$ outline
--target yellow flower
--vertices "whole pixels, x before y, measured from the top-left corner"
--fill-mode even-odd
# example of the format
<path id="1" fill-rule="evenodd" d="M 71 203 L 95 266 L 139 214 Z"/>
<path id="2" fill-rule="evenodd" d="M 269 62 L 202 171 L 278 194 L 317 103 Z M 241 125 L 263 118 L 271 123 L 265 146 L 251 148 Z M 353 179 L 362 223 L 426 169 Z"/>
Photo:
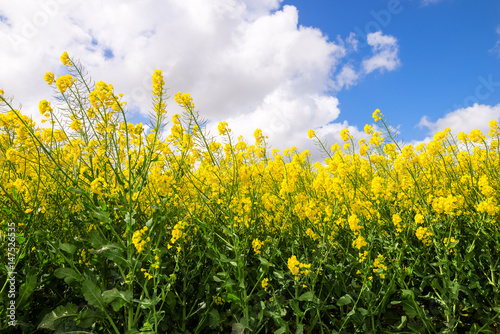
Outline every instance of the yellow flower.
<path id="1" fill-rule="evenodd" d="M 74 119 L 70 125 L 71 129 L 75 130 L 73 131 L 77 131 L 81 130 L 82 122 L 76 119 Z"/>
<path id="2" fill-rule="evenodd" d="M 153 94 L 155 97 L 159 97 L 163 92 L 163 87 L 165 83 L 163 78 L 162 71 L 158 69 L 154 71 L 152 78 L 153 90 Z"/>
<path id="3" fill-rule="evenodd" d="M 47 112 L 52 114 L 53 110 L 51 107 L 50 102 L 47 101 L 47 100 L 43 100 L 39 102 L 39 110 L 41 115 L 45 115 Z"/>
<path id="4" fill-rule="evenodd" d="M 232 130 L 228 129 L 230 130 L 227 129 L 228 123 L 224 121 L 221 121 L 218 125 L 219 136 L 220 135 L 225 135 L 229 130 L 229 132 Z"/>
<path id="5" fill-rule="evenodd" d="M 55 80 L 55 78 L 53 73 L 49 72 L 48 72 L 46 73 L 45 74 L 44 79 L 50 86 Z"/>
<path id="6" fill-rule="evenodd" d="M 347 128 L 343 128 L 345 129 L 342 129 L 340 135 L 343 141 L 345 142 L 350 139 L 349 130 Z"/>
<path id="7" fill-rule="evenodd" d="M 268 278 L 264 278 L 261 283 L 262 288 L 266 291 L 267 291 L 268 287 L 268 283 L 269 279 Z"/>
<path id="8" fill-rule="evenodd" d="M 137 250 L 138 253 L 141 253 L 144 249 L 147 242 L 146 240 L 143 240 L 142 236 L 145 234 L 148 229 L 147 226 L 144 226 L 144 228 L 140 230 L 138 230 L 134 232 L 132 237 L 132 241 Z"/>
<path id="9" fill-rule="evenodd" d="M 382 118 L 382 114 L 380 110 L 378 109 L 376 109 L 372 115 L 372 119 L 373 118 L 375 122 L 377 122 Z"/>
<path id="10" fill-rule="evenodd" d="M 311 128 L 308 132 L 308 136 L 310 140 L 311 139 L 315 136 L 315 131 L 312 129 Z"/>
<path id="11" fill-rule="evenodd" d="M 174 97 L 175 101 L 182 107 L 186 110 L 190 109 L 194 109 L 194 105 L 193 100 L 190 94 L 188 93 L 183 93 L 179 92 L 174 95 Z"/>
<path id="12" fill-rule="evenodd" d="M 367 243 L 363 236 L 360 235 L 352 242 L 352 246 L 358 249 L 360 249 L 365 246 L 367 245 Z"/>
<path id="13" fill-rule="evenodd" d="M 372 126 L 368 124 L 366 124 L 364 128 L 364 130 L 367 135 L 371 135 L 373 131 Z"/>
<path id="14" fill-rule="evenodd" d="M 69 56 L 67 52 L 64 52 L 61 56 L 61 60 L 63 64 L 63 65 L 67 66 L 71 66 L 71 64 Z"/>
<path id="15" fill-rule="evenodd" d="M 65 93 L 66 90 L 73 85 L 73 78 L 70 74 L 63 76 L 59 77 L 56 81 L 56 84 L 58 88 L 61 93 Z"/>
<path id="16" fill-rule="evenodd" d="M 4 90 L 0 89 L 0 95 L 4 95 L 4 93 L 5 95 Z"/>
<path id="17" fill-rule="evenodd" d="M 255 253 L 258 254 L 261 252 L 261 248 L 264 243 L 262 242 L 258 239 L 254 239 L 252 242 L 252 246 L 254 250 Z"/>
<path id="18" fill-rule="evenodd" d="M 288 259 L 288 267 L 294 276 L 298 276 L 299 272 L 299 267 L 300 263 L 297 259 L 295 255 L 294 255 Z"/>

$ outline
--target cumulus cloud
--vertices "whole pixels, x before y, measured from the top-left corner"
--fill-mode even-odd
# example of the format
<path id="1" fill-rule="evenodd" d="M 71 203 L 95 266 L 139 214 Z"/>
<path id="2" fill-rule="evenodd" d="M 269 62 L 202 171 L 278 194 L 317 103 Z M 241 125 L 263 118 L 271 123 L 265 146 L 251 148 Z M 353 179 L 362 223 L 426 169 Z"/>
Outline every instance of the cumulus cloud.
<path id="1" fill-rule="evenodd" d="M 367 43 L 372 47 L 373 54 L 370 58 L 366 59 L 362 62 L 363 69 L 367 74 L 377 70 L 386 70 L 391 71 L 395 69 L 400 65 L 400 61 L 398 57 L 399 45 L 398 47 L 397 39 L 392 36 L 387 35 L 383 35 L 381 31 L 376 31 L 378 32 L 367 34 Z"/>
<path id="2" fill-rule="evenodd" d="M 37 108 L 39 100 L 47 98 L 53 93 L 43 80 L 44 72 L 51 71 L 58 76 L 66 73 L 59 59 L 63 51 L 80 60 L 94 79 L 113 84 L 117 93 L 124 93 L 130 110 L 136 112 L 136 120 L 142 121 L 151 108 L 151 75 L 155 69 L 162 69 L 171 96 L 178 91 L 191 93 L 201 115 L 209 120 L 209 127 L 215 129 L 219 120 L 227 120 L 234 134 L 243 134 L 251 141 L 254 128 L 262 128 L 273 146 L 282 148 L 294 145 L 302 149 L 315 147 L 306 136 L 308 128 L 317 128 L 334 140 L 341 128 L 350 124 L 334 123 L 340 112 L 338 99 L 331 93 L 355 85 L 360 78 L 376 70 L 391 71 L 399 65 L 397 39 L 379 32 L 367 35 L 372 54 L 360 64 L 344 63 L 348 51 L 357 52 L 357 41 L 352 33 L 343 42 L 341 38 L 331 42 L 318 28 L 298 26 L 299 13 L 294 6 L 281 6 L 281 0 L 230 0 L 154 1 L 126 2 L 117 0 L 76 2 L 65 0 L 10 2 L 0 9 L 0 63 L 9 65 L 0 67 L 0 88 L 23 104 L 23 112 L 39 119 Z M 181 112 L 171 99 L 168 108 L 170 115 Z"/>
<path id="3" fill-rule="evenodd" d="M 422 118 L 417 126 L 427 128 L 431 135 L 450 127 L 451 132 L 455 134 L 462 131 L 468 133 L 474 129 L 479 129 L 484 133 L 488 133 L 489 129 L 488 123 L 492 120 L 500 121 L 500 104 L 494 106 L 479 104 L 474 104 L 473 106 L 465 108 L 458 109 L 447 114 L 434 122 L 430 121 L 426 116 L 422 117 Z"/>

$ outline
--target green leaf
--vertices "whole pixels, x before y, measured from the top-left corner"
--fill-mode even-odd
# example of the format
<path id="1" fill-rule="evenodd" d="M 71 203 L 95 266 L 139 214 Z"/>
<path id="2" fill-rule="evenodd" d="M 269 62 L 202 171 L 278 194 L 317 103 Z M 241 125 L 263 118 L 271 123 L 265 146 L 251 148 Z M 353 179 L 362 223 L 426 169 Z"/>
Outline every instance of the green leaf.
<path id="1" fill-rule="evenodd" d="M 412 319 L 416 317 L 418 314 L 418 312 L 415 307 L 414 303 L 408 300 L 406 300 L 401 303 L 405 312 L 408 317 Z"/>
<path id="2" fill-rule="evenodd" d="M 120 246 L 116 244 L 105 244 L 107 245 L 103 245 L 98 249 L 94 250 L 90 253 L 95 254 L 100 254 L 102 253 L 105 257 L 114 262 L 119 266 L 130 267 L 130 264 L 126 258 L 124 257 L 123 252 Z"/>
<path id="3" fill-rule="evenodd" d="M 415 296 L 414 295 L 413 291 L 406 289 L 402 289 L 401 292 L 402 292 L 402 296 L 405 298 L 409 298 L 413 300 Z"/>
<path id="4" fill-rule="evenodd" d="M 58 278 L 63 279 L 67 284 L 71 284 L 75 281 L 83 281 L 84 279 L 81 275 L 71 268 L 65 268 L 58 268 L 54 271 L 54 275 Z"/>
<path id="5" fill-rule="evenodd" d="M 307 292 L 298 297 L 298 300 L 301 301 L 313 301 L 315 299 L 314 294 L 312 291 L 308 291 L 310 292 Z"/>
<path id="6" fill-rule="evenodd" d="M 280 280 L 283 280 L 284 278 L 283 272 L 281 271 L 274 271 L 273 273 L 276 277 L 277 278 Z"/>
<path id="7" fill-rule="evenodd" d="M 133 295 L 132 297 L 132 293 L 130 290 L 124 291 L 120 291 L 115 288 L 112 288 L 114 289 L 104 291 L 102 294 L 102 297 L 105 303 L 109 303 L 118 298 L 123 300 L 127 302 L 127 303 L 132 301 Z"/>
<path id="8" fill-rule="evenodd" d="M 77 247 L 71 244 L 65 243 L 59 243 L 59 248 L 64 251 L 70 254 L 74 254 L 77 248 Z"/>
<path id="9" fill-rule="evenodd" d="M 149 230 L 150 229 L 153 223 L 153 219 L 152 218 L 150 219 L 146 222 L 146 228 L 147 226 Z"/>
<path id="10" fill-rule="evenodd" d="M 84 195 L 86 192 L 85 191 L 81 189 L 73 188 L 71 188 L 71 187 L 67 189 L 71 192 L 72 192 L 82 195 Z"/>
<path id="11" fill-rule="evenodd" d="M 83 328 L 90 328 L 94 323 L 96 319 L 96 314 L 94 311 L 87 308 L 80 312 L 79 313 L 76 320 L 77 320 L 78 326 L 82 327 Z"/>
<path id="12" fill-rule="evenodd" d="M 265 270 L 268 270 L 269 266 L 269 264 L 268 260 L 267 260 L 264 258 L 260 256 L 258 258 L 260 261 Z"/>
<path id="13" fill-rule="evenodd" d="M 302 317 L 304 314 L 300 309 L 298 302 L 295 300 L 290 300 L 290 305 L 293 310 L 297 316 Z"/>
<path id="14" fill-rule="evenodd" d="M 82 292 L 85 299 L 89 304 L 90 305 L 94 306 L 100 309 L 104 309 L 104 302 L 102 297 L 100 288 L 94 283 L 88 279 L 86 280 L 85 280 L 82 286 Z"/>
<path id="15" fill-rule="evenodd" d="M 369 312 L 365 309 L 360 307 L 356 309 L 358 310 L 357 311 L 363 316 L 369 315 L 368 314 Z"/>
<path id="16" fill-rule="evenodd" d="M 304 326 L 302 325 L 298 325 L 296 332 L 296 334 L 303 334 L 304 328 Z"/>
<path id="17" fill-rule="evenodd" d="M 353 301 L 352 297 L 348 294 L 346 294 L 338 300 L 336 304 L 339 306 L 342 306 L 347 305 L 352 303 Z"/>
<path id="18" fill-rule="evenodd" d="M 65 306 L 60 306 L 51 312 L 45 315 L 41 322 L 39 323 L 38 328 L 43 329 L 56 330 L 57 326 L 65 319 L 75 317 L 78 315 L 77 312 L 78 309 L 76 305 L 70 303 Z"/>
<path id="19" fill-rule="evenodd" d="M 240 298 L 234 294 L 232 293 L 226 293 L 228 294 L 224 297 L 226 297 L 225 299 L 230 302 L 232 301 L 236 301 L 236 302 L 240 301 Z"/>
<path id="20" fill-rule="evenodd" d="M 127 212 L 124 219 L 126 223 L 127 228 L 130 228 L 134 226 L 135 224 L 135 220 L 132 216 L 136 213 L 134 212 L 131 216 L 129 212 Z"/>
<path id="21" fill-rule="evenodd" d="M 102 247 L 106 244 L 105 242 L 100 235 L 95 229 L 92 229 L 88 234 L 89 240 L 92 245 L 94 249 L 98 249 Z"/>
<path id="22" fill-rule="evenodd" d="M 286 327 L 282 327 L 280 328 L 273 333 L 277 334 L 282 334 L 286 332 Z"/>
<path id="23" fill-rule="evenodd" d="M 245 326 L 240 323 L 234 323 L 232 326 L 231 334 L 243 334 L 245 329 Z"/>
<path id="24" fill-rule="evenodd" d="M 219 313 L 217 309 L 212 309 L 209 313 L 209 325 L 211 329 L 214 329 L 219 326 L 220 321 L 220 317 Z"/>
<path id="25" fill-rule="evenodd" d="M 37 277 L 35 273 L 31 272 L 27 274 L 25 282 L 20 286 L 19 291 L 19 296 L 17 300 L 16 305 L 17 308 L 21 308 L 28 299 L 29 297 L 33 292 L 37 284 Z"/>
<path id="26" fill-rule="evenodd" d="M 126 304 L 131 302 L 133 297 L 133 295 L 131 291 L 120 291 L 115 288 L 111 289 L 113 290 L 107 290 L 102 293 L 102 296 L 105 303 L 111 303 L 112 308 L 116 312 L 117 311 Z"/>

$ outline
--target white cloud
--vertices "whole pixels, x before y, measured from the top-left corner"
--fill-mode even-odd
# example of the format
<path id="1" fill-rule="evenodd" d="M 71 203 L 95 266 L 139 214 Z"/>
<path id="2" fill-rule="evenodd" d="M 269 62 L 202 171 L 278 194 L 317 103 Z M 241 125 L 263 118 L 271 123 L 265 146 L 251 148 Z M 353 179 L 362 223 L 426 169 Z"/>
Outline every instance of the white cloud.
<path id="1" fill-rule="evenodd" d="M 354 63 L 343 64 L 348 48 L 357 51 L 357 43 L 352 34 L 345 40 L 331 41 L 317 28 L 298 26 L 298 10 L 292 6 L 281 6 L 281 0 L 221 0 L 161 1 L 145 0 L 136 2 L 115 0 L 76 2 L 65 0 L 28 1 L 10 2 L 0 10 L 0 63 L 9 65 L 0 67 L 0 88 L 23 104 L 23 112 L 39 120 L 38 101 L 47 98 L 53 93 L 43 80 L 44 72 L 51 71 L 58 76 L 66 73 L 58 57 L 65 51 L 82 62 L 94 80 L 101 80 L 113 84 L 117 93 L 124 93 L 130 108 L 145 116 L 151 109 L 151 75 L 156 68 L 163 70 L 170 96 L 179 91 L 191 93 L 202 116 L 212 121 L 210 127 L 215 130 L 218 120 L 227 120 L 235 135 L 245 134 L 250 141 L 255 128 L 262 128 L 271 141 L 271 145 L 282 148 L 293 146 L 315 149 L 307 137 L 307 129 L 314 128 L 320 129 L 335 140 L 340 127 L 348 124 L 333 123 L 340 113 L 339 102 L 330 92 L 355 85 L 359 78 L 376 70 L 394 70 L 399 64 L 397 39 L 378 32 L 367 36 L 373 55 L 362 63 L 358 72 Z M 168 109 L 171 115 L 180 111 L 171 98 Z"/>
<path id="2" fill-rule="evenodd" d="M 431 135 L 450 127 L 451 132 L 455 135 L 462 131 L 468 133 L 474 129 L 479 129 L 484 133 L 488 133 L 489 129 L 488 123 L 492 120 L 500 121 L 500 104 L 494 106 L 475 104 L 473 106 L 456 110 L 447 114 L 434 122 L 429 121 L 426 116 L 422 117 L 422 118 L 417 126 L 427 128 Z"/>
<path id="3" fill-rule="evenodd" d="M 378 32 L 367 34 L 367 42 L 372 48 L 373 56 L 363 61 L 362 64 L 364 70 L 367 74 L 377 70 L 386 70 L 391 71 L 396 69 L 401 64 L 398 55 L 399 45 L 398 47 L 397 39 L 389 35 L 383 35 L 381 31 L 376 31 Z"/>

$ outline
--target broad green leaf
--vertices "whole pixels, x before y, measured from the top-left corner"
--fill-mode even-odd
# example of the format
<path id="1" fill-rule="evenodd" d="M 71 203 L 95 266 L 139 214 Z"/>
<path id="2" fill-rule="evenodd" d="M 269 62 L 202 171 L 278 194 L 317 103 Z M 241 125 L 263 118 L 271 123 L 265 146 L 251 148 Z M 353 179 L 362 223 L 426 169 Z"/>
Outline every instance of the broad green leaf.
<path id="1" fill-rule="evenodd" d="M 85 280 L 82 286 L 82 292 L 85 299 L 89 304 L 90 305 L 94 306 L 102 310 L 104 306 L 104 302 L 102 297 L 100 288 L 94 283 L 88 279 L 86 280 Z"/>
<path id="2" fill-rule="evenodd" d="M 120 291 L 115 288 L 112 288 L 114 289 L 104 291 L 102 294 L 102 297 L 105 303 L 109 303 L 118 298 L 123 300 L 128 303 L 132 301 L 133 296 L 131 291 L 127 290 L 128 291 Z"/>
<path id="3" fill-rule="evenodd" d="M 58 278 L 63 279 L 67 284 L 71 284 L 75 281 L 83 281 L 84 279 L 81 275 L 71 268 L 58 268 L 54 271 L 54 275 Z"/>
<path id="4" fill-rule="evenodd" d="M 28 299 L 29 297 L 33 292 L 37 284 L 37 277 L 35 273 L 31 272 L 27 274 L 25 282 L 20 286 L 19 291 L 19 296 L 17 300 L 16 306 L 19 310 L 20 309 Z"/>
<path id="5" fill-rule="evenodd" d="M 298 300 L 303 301 L 312 301 L 316 299 L 313 292 L 312 291 L 308 291 L 310 292 L 307 292 L 298 297 Z"/>
<path id="6" fill-rule="evenodd" d="M 358 310 L 357 311 L 363 316 L 369 315 L 368 314 L 369 312 L 365 309 L 360 307 L 356 309 Z"/>
<path id="7" fill-rule="evenodd" d="M 102 293 L 102 296 L 105 303 L 110 303 L 112 307 L 115 312 L 117 311 L 126 304 L 131 302 L 133 297 L 133 295 L 131 291 L 120 291 L 115 288 L 111 289 L 113 290 L 107 290 Z"/>
<path id="8" fill-rule="evenodd" d="M 240 323 L 234 323 L 232 326 L 231 334 L 243 334 L 245 329 L 245 326 Z"/>
<path id="9" fill-rule="evenodd" d="M 339 306 L 342 306 L 347 305 L 352 303 L 353 301 L 352 297 L 350 295 L 346 294 L 338 300 L 336 304 Z"/>
<path id="10" fill-rule="evenodd" d="M 284 279 L 284 276 L 282 271 L 274 271 L 273 273 L 276 277 L 277 278 L 280 280 Z"/>
<path id="11" fill-rule="evenodd" d="M 282 327 L 280 328 L 273 333 L 277 334 L 282 334 L 286 332 L 286 327 Z"/>
<path id="12" fill-rule="evenodd" d="M 88 238 L 94 249 L 98 249 L 102 247 L 106 244 L 105 242 L 99 234 L 95 229 L 92 229 L 88 234 Z"/>
<path id="13" fill-rule="evenodd" d="M 214 329 L 219 326 L 220 321 L 220 317 L 219 313 L 217 309 L 211 309 L 211 311 L 209 313 L 209 325 L 211 329 Z"/>
<path id="14" fill-rule="evenodd" d="M 225 299 L 230 302 L 233 301 L 240 301 L 240 298 L 234 294 L 233 293 L 229 293 L 227 294 Z"/>
<path id="15" fill-rule="evenodd" d="M 402 292 L 402 296 L 405 298 L 409 298 L 414 299 L 414 295 L 413 291 L 406 289 L 402 289 L 401 292 Z"/>
<path id="16" fill-rule="evenodd" d="M 70 254 L 74 254 L 77 248 L 77 247 L 71 244 L 65 243 L 60 243 L 59 246 L 60 249 Z"/>
<path id="17" fill-rule="evenodd" d="M 96 317 L 96 312 L 87 308 L 80 312 L 79 313 L 76 320 L 77 320 L 79 326 L 83 328 L 89 328 L 94 324 Z"/>
<path id="18" fill-rule="evenodd" d="M 412 319 L 416 317 L 418 315 L 418 311 L 417 311 L 413 302 L 408 300 L 404 300 L 401 304 L 402 304 L 404 310 L 407 316 Z"/>
<path id="19" fill-rule="evenodd" d="M 45 315 L 41 322 L 39 323 L 38 328 L 43 329 L 56 330 L 57 326 L 65 319 L 78 316 L 77 311 L 78 309 L 76 305 L 70 303 L 65 306 L 60 306 L 56 308 L 56 309 Z"/>

